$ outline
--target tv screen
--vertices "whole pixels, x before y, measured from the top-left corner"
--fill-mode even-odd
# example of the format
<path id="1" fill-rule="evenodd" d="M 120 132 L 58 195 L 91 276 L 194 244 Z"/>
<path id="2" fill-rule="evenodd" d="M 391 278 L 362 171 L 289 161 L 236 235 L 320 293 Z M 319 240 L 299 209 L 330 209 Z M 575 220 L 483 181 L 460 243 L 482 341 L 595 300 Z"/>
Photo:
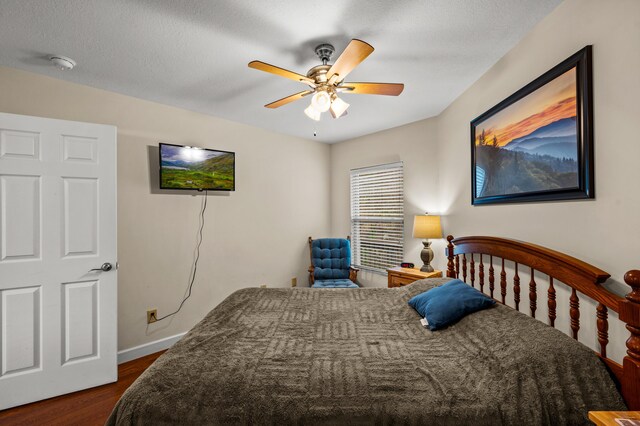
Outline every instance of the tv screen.
<path id="1" fill-rule="evenodd" d="M 167 189 L 206 190 L 235 191 L 235 153 L 231 152 L 160 143 L 160 189 Z"/>

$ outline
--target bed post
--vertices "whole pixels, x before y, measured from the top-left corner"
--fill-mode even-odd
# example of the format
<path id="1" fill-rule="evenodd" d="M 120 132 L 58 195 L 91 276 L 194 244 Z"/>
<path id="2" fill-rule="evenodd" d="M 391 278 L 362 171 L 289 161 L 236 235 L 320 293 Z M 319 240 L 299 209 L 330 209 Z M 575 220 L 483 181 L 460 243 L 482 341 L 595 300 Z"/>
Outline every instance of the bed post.
<path id="1" fill-rule="evenodd" d="M 630 331 L 630 336 L 626 343 L 627 349 L 627 354 L 624 358 L 623 363 L 623 370 L 622 393 L 627 405 L 630 410 L 640 410 L 640 270 L 631 270 L 625 274 L 624 279 L 627 284 L 632 287 L 632 291 L 626 295 L 626 299 L 619 303 L 619 316 L 620 320 L 626 323 L 626 328 Z"/>
<path id="2" fill-rule="evenodd" d="M 454 247 L 452 241 L 455 238 L 451 235 L 448 235 L 447 238 L 448 243 L 447 250 L 447 255 L 448 259 L 446 276 L 450 278 L 456 278 L 456 272 L 454 266 Z"/>

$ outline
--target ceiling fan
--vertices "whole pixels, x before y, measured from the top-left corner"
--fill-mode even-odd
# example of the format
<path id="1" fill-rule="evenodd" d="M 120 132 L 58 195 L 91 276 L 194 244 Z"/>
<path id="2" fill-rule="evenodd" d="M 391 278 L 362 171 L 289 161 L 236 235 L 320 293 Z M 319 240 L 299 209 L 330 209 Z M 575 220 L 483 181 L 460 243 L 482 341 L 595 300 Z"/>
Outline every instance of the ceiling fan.
<path id="1" fill-rule="evenodd" d="M 339 93 L 388 95 L 397 96 L 401 94 L 404 88 L 404 84 L 394 83 L 346 82 L 344 80 L 348 74 L 374 51 L 373 47 L 364 41 L 353 39 L 332 66 L 328 63 L 336 49 L 330 44 L 320 44 L 315 48 L 315 52 L 322 61 L 322 65 L 315 66 L 308 71 L 306 76 L 260 61 L 252 61 L 247 65 L 251 68 L 267 72 L 307 84 L 312 89 L 296 93 L 265 105 L 265 107 L 274 109 L 313 94 L 311 104 L 303 111 L 310 118 L 319 122 L 322 112 L 330 111 L 334 119 L 346 115 L 349 104 L 338 97 Z"/>

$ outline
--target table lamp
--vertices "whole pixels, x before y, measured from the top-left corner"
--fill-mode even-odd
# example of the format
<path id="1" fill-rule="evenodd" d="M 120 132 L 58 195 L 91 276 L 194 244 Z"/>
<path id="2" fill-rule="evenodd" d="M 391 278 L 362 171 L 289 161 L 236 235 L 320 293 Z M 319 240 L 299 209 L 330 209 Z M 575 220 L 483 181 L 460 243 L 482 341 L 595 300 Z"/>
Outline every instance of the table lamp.
<path id="1" fill-rule="evenodd" d="M 414 217 L 413 236 L 415 238 L 422 238 L 424 239 L 423 243 L 424 247 L 421 252 L 421 258 L 424 263 L 420 270 L 423 272 L 433 272 L 434 268 L 429 264 L 433 260 L 434 254 L 430 246 L 431 245 L 430 238 L 442 238 L 442 233 L 440 216 L 424 214 L 426 215 L 417 215 Z"/>

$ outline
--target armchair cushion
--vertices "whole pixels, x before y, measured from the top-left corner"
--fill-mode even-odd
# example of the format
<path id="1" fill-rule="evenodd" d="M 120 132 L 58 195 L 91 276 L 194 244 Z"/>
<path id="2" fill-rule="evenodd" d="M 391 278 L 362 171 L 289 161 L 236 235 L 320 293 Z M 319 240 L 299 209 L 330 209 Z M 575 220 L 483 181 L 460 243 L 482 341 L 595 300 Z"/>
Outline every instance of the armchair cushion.
<path id="1" fill-rule="evenodd" d="M 358 285 L 354 283 L 348 279 L 339 279 L 335 280 L 331 279 L 325 280 L 315 280 L 313 288 L 358 288 Z"/>
<path id="2" fill-rule="evenodd" d="M 348 239 L 332 238 L 317 239 L 312 241 L 311 253 L 312 263 L 314 267 L 314 280 L 349 280 L 351 257 L 350 245 Z"/>

